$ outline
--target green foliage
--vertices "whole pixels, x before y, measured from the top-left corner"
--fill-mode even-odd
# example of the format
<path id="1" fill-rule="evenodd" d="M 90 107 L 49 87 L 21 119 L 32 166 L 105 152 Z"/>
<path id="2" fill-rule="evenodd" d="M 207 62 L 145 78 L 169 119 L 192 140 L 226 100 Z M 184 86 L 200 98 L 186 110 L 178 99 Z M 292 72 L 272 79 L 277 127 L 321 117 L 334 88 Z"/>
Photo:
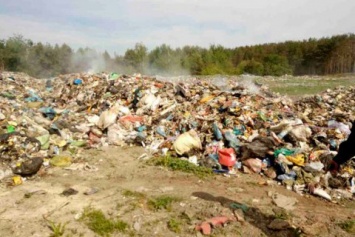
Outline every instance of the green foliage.
<path id="1" fill-rule="evenodd" d="M 168 222 L 167 225 L 170 230 L 175 233 L 181 233 L 181 224 L 182 224 L 180 220 L 179 222 L 179 220 L 175 218 L 171 218 Z"/>
<path id="2" fill-rule="evenodd" d="M 64 235 L 66 225 L 68 224 L 66 223 L 64 224 L 60 223 L 56 224 L 55 222 L 51 221 L 49 223 L 49 227 L 52 231 L 52 234 L 51 232 L 50 237 L 59 237 Z"/>
<path id="3" fill-rule="evenodd" d="M 165 44 L 160 45 L 149 51 L 143 43 L 137 43 L 133 49 L 127 49 L 123 56 L 117 55 L 113 57 L 106 51 L 101 53 L 89 48 L 79 48 L 76 52 L 66 44 L 60 45 L 53 45 L 33 42 L 20 35 L 16 35 L 7 39 L 0 40 L 0 70 L 15 71 L 22 71 L 37 77 L 50 77 L 65 73 L 89 71 L 114 71 L 118 73 L 130 73 L 138 72 L 146 74 L 175 75 L 180 75 L 189 73 L 193 75 L 238 74 L 246 73 L 257 75 L 271 75 L 278 76 L 286 74 L 302 75 L 307 74 L 322 74 L 353 73 L 355 69 L 355 53 L 353 45 L 355 44 L 355 34 L 346 34 L 325 38 L 317 39 L 313 38 L 301 41 L 292 41 L 234 48 L 235 49 L 226 48 L 220 45 L 211 45 L 208 49 L 195 46 L 186 46 L 182 48 L 173 48 Z"/>
<path id="4" fill-rule="evenodd" d="M 138 71 L 143 73 L 144 67 L 145 62 L 146 64 L 147 56 L 147 49 L 143 44 L 139 43 L 137 43 L 134 49 L 129 49 L 125 52 L 124 59 L 127 64 L 133 68 L 137 69 Z"/>
<path id="5" fill-rule="evenodd" d="M 153 159 L 148 162 L 150 163 L 157 166 L 163 166 L 168 168 L 174 171 L 181 171 L 187 173 L 191 173 L 201 178 L 207 177 L 212 175 L 213 173 L 211 169 L 206 167 L 201 166 L 197 166 L 185 160 L 178 158 L 172 158 L 172 157 L 168 155 L 169 156 L 164 156 Z"/>
<path id="6" fill-rule="evenodd" d="M 140 192 L 128 190 L 123 190 L 122 195 L 126 197 L 132 197 L 140 199 L 144 199 L 146 196 L 146 195 Z"/>
<path id="7" fill-rule="evenodd" d="M 219 65 L 213 64 L 209 64 L 207 65 L 202 69 L 201 74 L 204 75 L 213 75 L 222 74 L 226 74 L 223 69 L 218 66 Z"/>
<path id="8" fill-rule="evenodd" d="M 276 214 L 275 212 L 275 219 L 287 220 L 290 219 L 291 215 L 290 213 L 289 213 L 285 210 L 280 209 Z"/>
<path id="9" fill-rule="evenodd" d="M 355 220 L 353 219 L 351 220 L 346 220 L 339 223 L 338 222 L 338 226 L 347 232 L 351 234 L 355 234 Z"/>
<path id="10" fill-rule="evenodd" d="M 163 210 L 164 209 L 170 211 L 172 203 L 176 202 L 182 199 L 180 199 L 180 198 L 168 196 L 162 196 L 154 198 L 148 200 L 148 206 L 151 210 L 155 210 L 155 211 L 159 210 Z"/>
<path id="11" fill-rule="evenodd" d="M 292 71 L 289 65 L 286 57 L 273 54 L 271 55 L 265 56 L 263 60 L 264 70 L 264 75 L 270 75 L 279 76 L 292 73 Z"/>
<path id="12" fill-rule="evenodd" d="M 263 64 L 254 60 L 243 60 L 242 63 L 241 61 L 237 67 L 237 70 L 238 74 L 246 74 L 259 75 L 263 75 L 264 71 L 264 67 Z"/>
<path id="13" fill-rule="evenodd" d="M 98 210 L 90 208 L 85 208 L 82 216 L 81 219 L 92 231 L 101 236 L 106 236 L 116 231 L 123 232 L 127 229 L 128 225 L 127 223 L 117 219 L 116 220 L 112 220 L 105 217 L 104 213 L 100 210 Z"/>

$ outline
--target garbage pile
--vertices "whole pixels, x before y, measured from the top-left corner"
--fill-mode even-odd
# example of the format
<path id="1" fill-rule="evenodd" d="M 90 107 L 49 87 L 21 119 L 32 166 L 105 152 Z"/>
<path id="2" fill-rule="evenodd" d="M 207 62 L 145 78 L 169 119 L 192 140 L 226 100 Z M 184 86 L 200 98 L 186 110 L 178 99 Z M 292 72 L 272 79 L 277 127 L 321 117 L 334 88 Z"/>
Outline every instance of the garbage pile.
<path id="1" fill-rule="evenodd" d="M 313 97 L 308 97 L 295 102 L 286 97 L 273 94 L 263 85 L 232 79 L 207 80 L 192 78 L 183 81 L 137 75 L 130 76 L 114 74 L 71 74 L 45 80 L 32 78 L 24 74 L 3 72 L 0 81 L 0 150 L 1 160 L 0 179 L 15 174 L 25 177 L 35 174 L 44 166 L 70 166 L 83 148 L 96 148 L 109 145 L 124 146 L 133 144 L 144 146 L 147 152 L 147 158 L 169 154 L 180 159 L 186 159 L 195 164 L 210 167 L 216 172 L 232 175 L 238 170 L 247 173 L 259 173 L 276 180 L 298 193 L 309 192 L 331 200 L 335 197 L 352 197 L 354 190 L 353 178 L 355 165 L 350 162 L 343 168 L 341 176 L 333 177 L 325 172 L 340 143 L 349 135 L 355 107 L 355 88 L 338 88 Z"/>

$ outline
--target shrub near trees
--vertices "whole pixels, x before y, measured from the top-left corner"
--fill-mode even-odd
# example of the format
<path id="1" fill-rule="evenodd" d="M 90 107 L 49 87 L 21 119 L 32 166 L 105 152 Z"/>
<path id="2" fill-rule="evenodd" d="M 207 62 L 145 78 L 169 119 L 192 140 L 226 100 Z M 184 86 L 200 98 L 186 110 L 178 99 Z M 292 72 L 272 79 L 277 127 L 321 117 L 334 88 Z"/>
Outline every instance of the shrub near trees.
<path id="1" fill-rule="evenodd" d="M 226 48 L 220 45 L 211 45 L 208 49 L 197 46 L 185 46 L 181 48 L 173 48 L 165 44 L 158 46 L 149 51 L 147 47 L 141 43 L 136 44 L 134 48 L 126 50 L 124 56 L 116 55 L 111 56 L 107 51 L 101 53 L 89 48 L 81 48 L 74 50 L 68 44 L 56 45 L 37 43 L 18 35 L 0 41 L 0 70 L 15 71 L 22 71 L 37 77 L 49 77 L 66 73 L 86 71 L 115 71 L 119 73 L 131 73 L 138 72 L 146 74 L 167 74 L 171 75 L 182 74 L 202 75 L 225 74 L 233 75 L 246 73 L 257 75 L 271 75 L 278 76 L 286 74 L 300 75 L 309 74 L 320 74 L 355 73 L 355 34 L 345 34 L 318 39 L 311 38 L 303 41 L 291 41 L 233 48 Z"/>

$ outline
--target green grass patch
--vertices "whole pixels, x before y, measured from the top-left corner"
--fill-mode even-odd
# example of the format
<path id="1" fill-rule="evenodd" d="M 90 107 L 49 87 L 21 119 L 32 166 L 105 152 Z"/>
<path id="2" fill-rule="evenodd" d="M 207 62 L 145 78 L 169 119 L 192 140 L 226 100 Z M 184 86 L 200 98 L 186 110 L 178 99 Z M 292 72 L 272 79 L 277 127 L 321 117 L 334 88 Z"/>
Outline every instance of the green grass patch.
<path id="1" fill-rule="evenodd" d="M 287 220 L 291 217 L 290 216 L 287 212 L 280 212 L 275 214 L 275 219 Z"/>
<path id="2" fill-rule="evenodd" d="M 170 230 L 175 233 L 181 233 L 181 224 L 182 224 L 180 220 L 179 222 L 179 220 L 175 218 L 171 218 L 168 222 L 167 225 L 169 230 Z"/>
<path id="3" fill-rule="evenodd" d="M 106 218 L 104 214 L 101 210 L 99 210 L 93 209 L 89 207 L 84 209 L 84 212 L 81 218 L 81 222 L 82 220 L 88 227 L 90 229 L 97 234 L 101 236 L 107 236 L 117 231 L 121 232 L 125 232 L 128 226 L 128 224 L 118 219 L 113 220 L 111 219 Z"/>
<path id="4" fill-rule="evenodd" d="M 123 196 L 127 197 L 131 197 L 139 199 L 143 199 L 146 198 L 146 195 L 143 193 L 135 191 L 127 190 L 123 190 L 122 193 Z"/>
<path id="5" fill-rule="evenodd" d="M 187 173 L 191 173 L 201 178 L 204 178 L 212 175 L 213 173 L 212 169 L 206 167 L 198 166 L 195 165 L 185 160 L 178 158 L 172 158 L 170 155 L 151 159 L 149 163 L 157 166 L 161 166 L 169 168 L 170 170 L 177 171 L 181 171 Z"/>
<path id="6" fill-rule="evenodd" d="M 330 77 L 326 76 L 321 77 L 317 76 L 311 77 L 291 77 L 287 77 L 273 78 L 264 77 L 260 77 L 256 79 L 257 82 L 263 84 L 267 85 L 271 91 L 277 92 L 283 95 L 293 96 L 297 96 L 314 95 L 324 91 L 328 89 L 333 89 L 339 86 L 343 86 L 347 87 L 355 84 L 355 79 L 352 77 L 345 77 L 347 76 L 338 77 L 334 76 Z"/>
<path id="7" fill-rule="evenodd" d="M 350 220 L 343 221 L 339 223 L 338 222 L 338 226 L 347 232 L 351 234 L 355 234 L 355 219 Z"/>
<path id="8" fill-rule="evenodd" d="M 173 203 L 181 200 L 181 198 L 174 197 L 170 196 L 161 196 L 153 198 L 152 198 L 148 200 L 148 208 L 155 211 L 164 209 L 170 211 L 171 211 L 171 207 Z"/>
<path id="9" fill-rule="evenodd" d="M 52 233 L 51 232 L 50 237 L 59 237 L 64 235 L 65 230 L 67 223 L 64 224 L 60 223 L 56 224 L 55 222 L 51 221 L 49 221 L 49 228 L 51 229 Z"/>
<path id="10" fill-rule="evenodd" d="M 147 198 L 146 194 L 140 192 L 128 190 L 123 190 L 122 193 L 123 196 L 132 199 L 126 200 L 125 206 L 127 207 L 125 210 L 125 212 L 129 212 L 133 211 L 138 208 L 143 207 L 147 202 Z"/>

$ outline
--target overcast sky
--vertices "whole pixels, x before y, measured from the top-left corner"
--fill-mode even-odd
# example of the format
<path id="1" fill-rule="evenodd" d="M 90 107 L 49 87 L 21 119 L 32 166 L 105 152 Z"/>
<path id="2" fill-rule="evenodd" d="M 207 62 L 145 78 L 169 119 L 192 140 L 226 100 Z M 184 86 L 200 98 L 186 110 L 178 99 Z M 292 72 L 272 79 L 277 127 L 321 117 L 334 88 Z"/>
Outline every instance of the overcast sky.
<path id="1" fill-rule="evenodd" d="M 18 33 L 36 42 L 60 43 L 66 43 L 75 48 L 88 46 L 102 51 L 106 49 L 111 53 L 123 54 L 127 48 L 133 48 L 136 42 L 144 43 L 150 49 L 165 43 L 174 47 L 178 47 L 186 45 L 196 45 L 208 47 L 212 44 L 220 44 L 227 47 L 231 47 L 289 40 L 298 40 L 347 33 L 355 33 L 355 0 L 249 0 L 245 1 L 227 0 L 100 0 L 0 0 L 0 38 L 6 38 Z"/>

